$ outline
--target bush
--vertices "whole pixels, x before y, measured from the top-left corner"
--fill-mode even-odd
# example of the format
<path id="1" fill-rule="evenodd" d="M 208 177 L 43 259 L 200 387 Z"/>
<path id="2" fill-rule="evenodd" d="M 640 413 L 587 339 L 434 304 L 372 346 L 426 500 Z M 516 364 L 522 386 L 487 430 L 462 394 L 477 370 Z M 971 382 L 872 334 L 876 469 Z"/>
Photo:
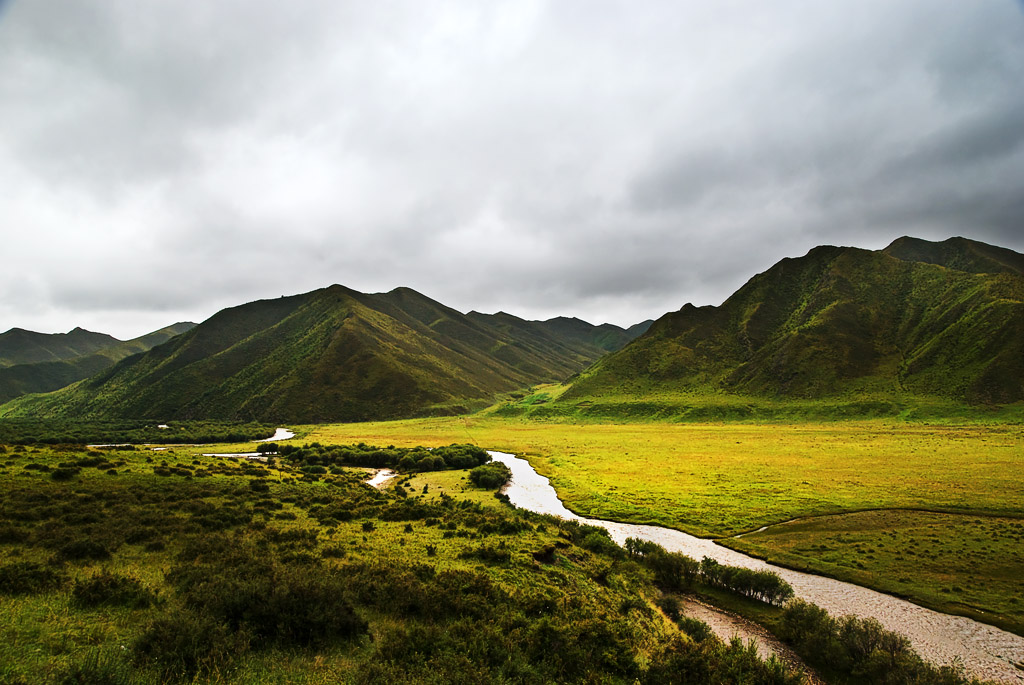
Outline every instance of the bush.
<path id="1" fill-rule="evenodd" d="M 599 529 L 595 531 L 590 532 L 579 542 L 580 546 L 596 554 L 617 558 L 622 557 L 622 550 L 610 537 L 607 531 L 603 529 Z"/>
<path id="2" fill-rule="evenodd" d="M 470 559 L 476 559 L 491 564 L 502 564 L 510 562 L 511 558 L 511 553 L 502 547 L 493 547 L 485 545 L 475 549 L 465 550 L 459 554 L 459 558 Z"/>
<path id="3" fill-rule="evenodd" d="M 56 481 L 65 481 L 69 480 L 80 473 L 80 469 L 77 467 L 58 467 L 49 474 L 51 478 Z"/>
<path id="4" fill-rule="evenodd" d="M 175 613 L 158 618 L 147 626 L 133 644 L 131 650 L 134 659 L 141 664 L 154 667 L 165 681 L 193 680 L 199 674 L 223 669 L 236 657 L 247 651 L 249 646 L 249 636 L 242 632 L 234 632 L 208 615 L 181 610 Z"/>
<path id="5" fill-rule="evenodd" d="M 695 618 L 687 616 L 680 616 L 675 620 L 678 627 L 696 642 L 701 642 L 713 636 L 713 632 L 708 624 Z"/>
<path id="6" fill-rule="evenodd" d="M 185 563 L 172 570 L 168 577 L 182 596 L 187 607 L 207 613 L 233 630 L 242 631 L 256 639 L 259 646 L 274 644 L 304 646 L 324 644 L 366 633 L 368 626 L 344 599 L 346 589 L 338 573 L 323 567 L 311 558 L 301 565 L 284 565 L 251 548 L 227 548 L 209 552 L 200 547 L 183 553 Z"/>
<path id="7" fill-rule="evenodd" d="M 105 570 L 85 580 L 76 580 L 71 593 L 71 601 L 73 605 L 83 608 L 90 608 L 103 605 L 114 606 L 122 606 L 135 609 L 148 607 L 155 599 L 155 595 L 136 578 L 128 576 L 123 576 Z"/>
<path id="8" fill-rule="evenodd" d="M 106 546 L 99 542 L 92 540 L 85 539 L 83 540 L 78 540 L 67 543 L 60 547 L 57 553 L 58 559 L 68 561 L 91 560 L 97 561 L 109 559 L 111 556 L 111 552 Z"/>
<path id="9" fill-rule="evenodd" d="M 49 567 L 35 562 L 14 562 L 0 567 L 0 595 L 9 595 L 32 594 L 58 588 L 65 582 L 66 577 Z"/>
<path id="10" fill-rule="evenodd" d="M 859 681 L 888 685 L 912 683 L 951 685 L 964 685 L 974 682 L 966 677 L 960 669 L 948 667 L 936 668 L 923 661 L 904 636 L 885 630 L 876 619 L 861 619 L 851 616 L 834 619 L 822 607 L 797 599 L 785 608 L 780 621 L 780 636 L 794 648 L 809 664 L 823 666 L 836 672 L 852 676 Z"/>
<path id="11" fill-rule="evenodd" d="M 508 466 L 499 462 L 495 462 L 476 467 L 470 470 L 469 475 L 470 481 L 476 486 L 488 489 L 498 489 L 504 486 L 511 478 L 511 472 Z"/>

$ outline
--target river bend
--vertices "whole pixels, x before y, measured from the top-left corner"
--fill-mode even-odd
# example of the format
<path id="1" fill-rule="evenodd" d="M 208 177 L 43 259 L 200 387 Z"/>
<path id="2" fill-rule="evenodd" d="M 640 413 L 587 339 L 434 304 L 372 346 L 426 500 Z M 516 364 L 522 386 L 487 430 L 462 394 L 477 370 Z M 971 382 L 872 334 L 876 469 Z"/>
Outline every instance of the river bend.
<path id="1" fill-rule="evenodd" d="M 515 506 L 532 511 L 605 528 L 620 546 L 629 536 L 654 542 L 670 551 L 681 552 L 698 560 L 705 556 L 729 565 L 776 572 L 792 586 L 796 596 L 824 608 L 834 616 L 852 615 L 862 618 L 875 618 L 887 629 L 907 636 L 920 655 L 934 663 L 942 665 L 959 661 L 972 676 L 1009 683 L 1024 683 L 1024 673 L 1014 664 L 1024 664 L 1024 637 L 963 617 L 940 613 L 874 590 L 829 578 L 795 571 L 773 565 L 719 545 L 712 541 L 658 526 L 629 524 L 581 517 L 565 508 L 547 479 L 537 473 L 526 460 L 510 454 L 491 451 L 492 459 L 508 465 L 513 477 L 503 491 Z"/>

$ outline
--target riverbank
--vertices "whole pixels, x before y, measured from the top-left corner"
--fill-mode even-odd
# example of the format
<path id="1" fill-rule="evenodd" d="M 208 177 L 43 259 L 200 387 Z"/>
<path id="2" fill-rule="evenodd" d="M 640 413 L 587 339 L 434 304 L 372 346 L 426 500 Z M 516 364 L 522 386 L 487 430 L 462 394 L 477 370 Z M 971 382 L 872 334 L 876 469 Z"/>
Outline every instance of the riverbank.
<path id="1" fill-rule="evenodd" d="M 796 596 L 818 605 L 834 616 L 850 615 L 878 620 L 884 628 L 907 636 L 919 654 L 938 665 L 961 662 L 970 674 L 982 678 L 1014 683 L 1024 682 L 1024 674 L 1014 665 L 1024 662 L 1024 638 L 968 618 L 939 613 L 898 598 L 856 585 L 775 566 L 719 545 L 712 541 L 662 527 L 606 521 L 579 516 L 566 508 L 547 479 L 538 473 L 526 460 L 507 453 L 491 452 L 493 458 L 507 465 L 512 471 L 512 480 L 504 491 L 514 505 L 530 510 L 605 528 L 617 543 L 622 544 L 630 537 L 655 542 L 670 551 L 680 552 L 696 559 L 707 556 L 723 564 L 776 572 L 793 587 Z"/>

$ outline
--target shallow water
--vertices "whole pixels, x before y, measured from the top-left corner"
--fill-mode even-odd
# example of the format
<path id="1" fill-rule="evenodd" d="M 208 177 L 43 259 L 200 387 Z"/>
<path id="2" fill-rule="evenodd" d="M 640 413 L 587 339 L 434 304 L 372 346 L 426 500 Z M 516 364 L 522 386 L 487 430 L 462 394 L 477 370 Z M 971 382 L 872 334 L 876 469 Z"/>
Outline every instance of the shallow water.
<path id="1" fill-rule="evenodd" d="M 294 432 L 285 428 L 279 428 L 276 429 L 275 433 L 272 437 L 265 439 L 255 441 L 258 442 L 271 442 L 285 440 L 293 438 L 296 434 Z"/>
<path id="2" fill-rule="evenodd" d="M 1012 683 L 1024 683 L 1024 674 L 1013 665 L 1024 662 L 1024 638 L 968 618 L 939 613 L 904 600 L 853 584 L 778 567 L 721 546 L 710 540 L 698 538 L 675 530 L 653 526 L 621 523 L 581 517 L 566 509 L 546 478 L 538 474 L 527 461 L 513 455 L 491 451 L 492 457 L 510 467 L 512 479 L 503 491 L 517 507 L 605 528 L 617 543 L 622 544 L 629 537 L 652 541 L 671 551 L 681 552 L 698 560 L 706 556 L 725 564 L 775 572 L 791 584 L 796 596 L 819 605 L 835 616 L 852 615 L 862 618 L 876 618 L 886 629 L 907 635 L 915 649 L 925 658 L 941 666 L 959 660 L 970 674 L 982 678 Z"/>
<path id="3" fill-rule="evenodd" d="M 385 483 L 397 476 L 396 472 L 390 469 L 380 469 L 375 473 L 373 477 L 364 481 L 367 484 L 378 489 L 383 487 Z"/>

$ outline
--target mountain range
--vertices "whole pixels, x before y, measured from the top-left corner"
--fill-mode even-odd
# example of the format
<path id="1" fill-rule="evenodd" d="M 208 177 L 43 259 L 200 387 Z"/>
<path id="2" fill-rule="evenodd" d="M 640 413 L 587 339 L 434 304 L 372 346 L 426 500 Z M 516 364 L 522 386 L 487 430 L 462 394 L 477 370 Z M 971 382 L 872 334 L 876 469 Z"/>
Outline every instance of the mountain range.
<path id="1" fill-rule="evenodd" d="M 67 364 L 83 375 L 99 354 L 108 368 L 55 392 L 18 398 L 0 407 L 0 416 L 160 419 L 238 419 L 289 422 L 353 421 L 468 412 L 491 404 L 498 396 L 544 382 L 566 383 L 554 405 L 576 407 L 612 401 L 654 406 L 650 399 L 677 396 L 769 398 L 780 401 L 832 398 L 939 398 L 964 405 L 1004 405 L 1024 401 L 1024 254 L 958 237 L 937 243 L 904 236 L 880 251 L 821 245 L 800 258 L 786 258 L 751 279 L 719 306 L 684 307 L 627 329 L 562 317 L 533 322 L 507 314 L 461 313 L 408 288 L 368 295 L 337 285 L 304 294 L 254 302 L 224 310 L 175 336 L 175 326 L 111 348 L 112 338 L 78 329 L 62 336 L 43 336 L 15 329 L 0 337 L 0 381 L 20 369 Z"/>
<path id="2" fill-rule="evenodd" d="M 433 413 L 461 413 L 490 404 L 496 395 L 544 381 L 557 381 L 578 372 L 609 351 L 619 348 L 647 328 L 645 323 L 627 330 L 612 325 L 594 326 L 576 319 L 559 318 L 548 321 L 527 321 L 508 314 L 460 313 L 408 288 L 368 295 L 336 285 L 306 294 L 254 302 L 221 311 L 198 326 L 141 355 L 127 358 L 104 372 L 53 393 L 22 398 L 4 407 L 4 416 L 180 419 L 201 418 L 298 422 L 347 421 L 394 418 Z"/>
<path id="3" fill-rule="evenodd" d="M 850 247 L 821 246 L 798 259 L 784 259 L 750 280 L 719 306 L 696 307 L 689 304 L 658 319 L 644 336 L 619 351 L 606 356 L 576 379 L 559 400 L 565 404 L 616 396 L 644 397 L 682 392 L 715 393 L 793 399 L 882 395 L 897 396 L 936 396 L 973 404 L 1006 404 L 1024 400 L 1024 254 L 959 237 L 936 243 L 904 236 L 878 252 Z"/>
<path id="4" fill-rule="evenodd" d="M 14 328 L 0 335 L 0 404 L 24 394 L 47 392 L 61 388 L 107 369 L 128 356 L 146 351 L 195 326 L 192 322 L 181 322 L 127 341 L 122 341 L 109 335 L 76 328 L 65 334 L 45 334 Z"/>

